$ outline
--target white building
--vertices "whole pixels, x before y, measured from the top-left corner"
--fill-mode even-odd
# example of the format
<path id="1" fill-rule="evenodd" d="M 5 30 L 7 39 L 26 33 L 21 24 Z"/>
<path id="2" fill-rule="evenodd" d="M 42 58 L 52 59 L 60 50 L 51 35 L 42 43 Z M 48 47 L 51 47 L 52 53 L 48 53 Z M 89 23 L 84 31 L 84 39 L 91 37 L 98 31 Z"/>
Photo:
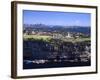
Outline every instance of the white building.
<path id="1" fill-rule="evenodd" d="M 53 35 L 54 40 L 55 39 L 60 39 L 64 37 L 60 34 L 56 33 L 54 34 Z"/>
<path id="2" fill-rule="evenodd" d="M 72 33 L 71 35 L 68 31 L 68 35 L 67 33 L 66 38 L 73 38 Z"/>
<path id="3" fill-rule="evenodd" d="M 33 30 L 32 33 L 33 35 L 36 34 Z"/>

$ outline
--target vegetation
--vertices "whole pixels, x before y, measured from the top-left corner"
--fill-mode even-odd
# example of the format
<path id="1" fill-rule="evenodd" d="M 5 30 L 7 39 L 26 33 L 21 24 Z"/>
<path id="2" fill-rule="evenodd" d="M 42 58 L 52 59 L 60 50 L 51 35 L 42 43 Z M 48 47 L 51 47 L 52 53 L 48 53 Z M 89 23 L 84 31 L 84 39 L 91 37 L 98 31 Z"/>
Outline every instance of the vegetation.
<path id="1" fill-rule="evenodd" d="M 23 36 L 24 40 L 28 40 L 30 39 L 33 40 L 31 39 L 36 40 L 43 40 L 49 42 L 53 39 L 51 36 L 45 35 L 25 35 Z M 62 41 L 67 42 L 73 42 L 73 43 L 77 42 L 90 41 L 90 38 L 88 37 L 84 38 L 81 37 L 77 38 L 69 38 L 61 39 Z"/>
<path id="2" fill-rule="evenodd" d="M 43 35 L 39 36 L 41 35 L 24 35 L 24 40 L 30 40 L 28 39 L 35 40 L 43 40 L 49 42 L 47 41 L 51 40 L 52 37 L 51 36 Z"/>

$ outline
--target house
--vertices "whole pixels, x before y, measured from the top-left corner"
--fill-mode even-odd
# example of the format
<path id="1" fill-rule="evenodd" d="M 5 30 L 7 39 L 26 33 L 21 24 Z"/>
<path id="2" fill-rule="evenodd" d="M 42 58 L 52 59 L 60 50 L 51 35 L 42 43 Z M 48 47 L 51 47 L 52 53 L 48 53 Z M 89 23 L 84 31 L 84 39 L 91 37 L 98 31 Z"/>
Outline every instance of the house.
<path id="1" fill-rule="evenodd" d="M 55 39 L 59 39 L 63 38 L 63 35 L 58 33 L 53 33 L 52 37 Z"/>
<path id="2" fill-rule="evenodd" d="M 33 35 L 37 33 L 34 31 L 31 32 L 32 36 Z"/>

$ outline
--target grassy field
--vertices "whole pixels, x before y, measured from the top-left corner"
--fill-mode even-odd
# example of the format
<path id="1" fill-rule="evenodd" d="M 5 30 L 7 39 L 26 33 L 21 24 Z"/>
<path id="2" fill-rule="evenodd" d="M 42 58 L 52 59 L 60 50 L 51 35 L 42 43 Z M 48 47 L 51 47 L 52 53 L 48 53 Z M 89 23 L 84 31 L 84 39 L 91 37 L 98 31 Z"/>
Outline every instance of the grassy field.
<path id="1" fill-rule="evenodd" d="M 45 41 L 48 41 L 52 39 L 52 36 L 44 35 L 25 35 L 23 36 L 24 40 L 30 39 L 41 40 L 41 39 Z M 77 39 L 73 38 L 66 38 L 62 39 L 62 38 L 60 39 L 66 42 L 74 42 L 72 43 L 76 42 L 89 41 L 90 41 L 90 38 L 75 38 Z"/>
<path id="2" fill-rule="evenodd" d="M 23 38 L 26 39 L 31 39 L 29 38 L 34 39 L 41 40 L 41 39 L 45 41 L 47 41 L 53 38 L 51 36 L 43 35 L 24 35 Z"/>

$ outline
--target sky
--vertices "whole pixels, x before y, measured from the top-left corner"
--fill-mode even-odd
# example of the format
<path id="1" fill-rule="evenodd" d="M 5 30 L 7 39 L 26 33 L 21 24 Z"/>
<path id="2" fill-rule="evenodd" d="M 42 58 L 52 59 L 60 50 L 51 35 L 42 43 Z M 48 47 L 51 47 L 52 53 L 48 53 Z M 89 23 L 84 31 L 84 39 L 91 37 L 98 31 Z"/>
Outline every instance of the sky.
<path id="1" fill-rule="evenodd" d="M 41 11 L 27 10 L 23 10 L 23 23 L 26 24 L 38 24 L 53 25 L 60 25 L 67 26 L 65 25 L 70 26 L 91 26 L 91 14 L 89 13 L 82 13 L 68 12 L 63 12 L 49 11 Z"/>

